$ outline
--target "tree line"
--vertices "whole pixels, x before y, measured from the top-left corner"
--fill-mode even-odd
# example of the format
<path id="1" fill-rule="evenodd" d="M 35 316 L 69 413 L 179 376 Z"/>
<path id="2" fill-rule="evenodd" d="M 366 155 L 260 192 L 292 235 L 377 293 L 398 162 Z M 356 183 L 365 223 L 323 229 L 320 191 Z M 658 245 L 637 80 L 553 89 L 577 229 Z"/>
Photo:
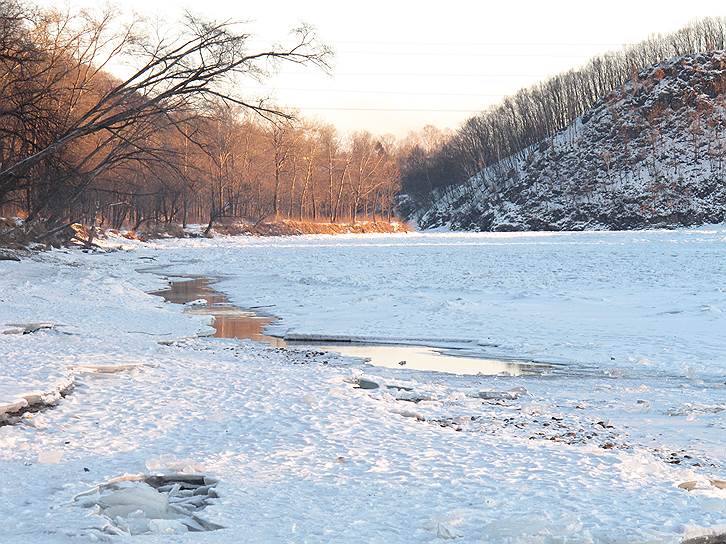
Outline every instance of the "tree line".
<path id="1" fill-rule="evenodd" d="M 521 90 L 485 111 L 470 118 L 454 133 L 443 134 L 430 127 L 422 134 L 410 139 L 399 164 L 403 192 L 412 197 L 414 205 L 429 203 L 434 191 L 445 194 L 487 167 L 499 168 L 504 172 L 513 169 L 515 161 L 522 157 L 528 148 L 550 137 L 569 126 L 600 99 L 630 80 L 636 80 L 641 69 L 675 56 L 726 48 L 726 17 L 698 20 L 671 34 L 656 35 L 618 51 L 596 56 L 583 66 L 551 77 L 535 85 Z"/>
<path id="2" fill-rule="evenodd" d="M 84 193 L 79 203 L 84 222 L 89 223 L 95 218 L 100 225 L 118 229 L 125 225 L 135 230 L 147 222 L 157 225 L 204 223 L 209 230 L 215 223 L 226 219 L 243 220 L 253 223 L 289 219 L 322 222 L 355 222 L 362 219 L 391 221 L 394 211 L 394 197 L 399 190 L 395 143 L 391 138 L 378 138 L 365 131 L 343 137 L 331 126 L 313 123 L 288 114 L 268 119 L 253 116 L 234 105 L 217 104 L 212 110 L 177 122 L 173 130 L 156 134 L 155 148 L 163 145 L 171 161 L 130 166 L 121 178 L 105 180 Z"/>
<path id="3" fill-rule="evenodd" d="M 208 21 L 188 14 L 173 30 L 163 31 L 136 17 L 125 18 L 111 9 L 70 13 L 38 7 L 20 0 L 0 0 L 0 215 L 24 215 L 23 229 L 41 240 L 76 222 L 115 228 L 138 228 L 147 223 L 213 223 L 227 217 L 258 221 L 273 218 L 298 218 L 324 221 L 357 220 L 362 217 L 391 218 L 398 182 L 395 141 L 363 132 L 343 137 L 331 127 L 300 120 L 293 112 L 265 102 L 248 100 L 242 91 L 247 81 L 261 82 L 284 62 L 326 68 L 331 51 L 319 43 L 311 27 L 296 28 L 286 45 L 259 50 L 250 49 L 251 36 L 239 23 Z"/>

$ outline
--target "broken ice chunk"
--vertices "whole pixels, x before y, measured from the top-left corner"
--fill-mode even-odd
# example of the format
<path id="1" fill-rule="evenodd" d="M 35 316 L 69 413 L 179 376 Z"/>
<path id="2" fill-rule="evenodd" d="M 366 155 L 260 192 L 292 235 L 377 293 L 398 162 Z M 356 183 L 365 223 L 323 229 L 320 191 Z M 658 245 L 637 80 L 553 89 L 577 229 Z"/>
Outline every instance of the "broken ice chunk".
<path id="1" fill-rule="evenodd" d="M 377 382 L 367 379 L 363 378 L 359 378 L 357 381 L 357 388 L 362 389 L 369 389 L 367 390 L 375 389 L 379 388 L 379 384 Z"/>
<path id="2" fill-rule="evenodd" d="M 528 394 L 526 388 L 519 386 L 520 387 L 515 387 L 506 391 L 479 391 L 469 396 L 488 400 L 513 400 L 519 398 Z"/>
<path id="3" fill-rule="evenodd" d="M 106 515 L 112 519 L 118 516 L 125 517 L 134 512 L 141 511 L 145 517 L 163 519 L 170 517 L 176 517 L 176 515 L 170 512 L 167 496 L 158 492 L 147 484 L 140 484 L 135 486 L 121 489 L 100 497 L 98 503 Z"/>
<path id="4" fill-rule="evenodd" d="M 188 526 L 189 520 L 165 519 L 151 519 L 148 524 L 149 531 L 154 534 L 179 534 L 188 532 Z"/>

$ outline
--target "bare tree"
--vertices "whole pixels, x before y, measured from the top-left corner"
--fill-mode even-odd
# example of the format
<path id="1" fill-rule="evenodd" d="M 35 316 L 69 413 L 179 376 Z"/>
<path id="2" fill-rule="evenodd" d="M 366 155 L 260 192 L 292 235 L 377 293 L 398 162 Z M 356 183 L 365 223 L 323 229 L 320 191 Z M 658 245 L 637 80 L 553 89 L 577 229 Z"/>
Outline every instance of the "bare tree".
<path id="1" fill-rule="evenodd" d="M 6 82 L 0 124 L 9 127 L 2 135 L 12 149 L 12 153 L 5 153 L 0 168 L 0 203 L 11 193 L 31 189 L 35 191 L 29 215 L 29 223 L 43 215 L 52 222 L 60 220 L 65 210 L 48 210 L 54 202 L 74 203 L 103 174 L 129 161 L 174 164 L 165 154 L 167 146 L 152 146 L 153 135 L 177 125 L 184 116 L 204 111 L 216 100 L 237 105 L 265 117 L 287 118 L 288 114 L 263 103 L 251 103 L 235 91 L 241 77 L 263 78 L 272 64 L 282 62 L 326 66 L 327 49 L 316 44 L 313 32 L 307 27 L 296 29 L 292 46 L 250 52 L 247 45 L 250 37 L 233 22 L 213 23 L 189 16 L 173 38 L 154 38 L 139 20 L 119 25 L 109 10 L 98 14 L 60 15 L 56 13 L 25 14 L 16 2 L 1 3 L 0 29 L 3 33 L 2 76 L 11 76 L 12 81 Z M 110 78 L 102 70 L 112 59 L 127 58 L 135 67 L 129 76 L 120 80 Z M 34 119 L 27 115 L 28 108 L 37 112 Z M 39 178 L 54 181 L 38 185 Z M 2 150 L 9 146 L 3 141 Z"/>

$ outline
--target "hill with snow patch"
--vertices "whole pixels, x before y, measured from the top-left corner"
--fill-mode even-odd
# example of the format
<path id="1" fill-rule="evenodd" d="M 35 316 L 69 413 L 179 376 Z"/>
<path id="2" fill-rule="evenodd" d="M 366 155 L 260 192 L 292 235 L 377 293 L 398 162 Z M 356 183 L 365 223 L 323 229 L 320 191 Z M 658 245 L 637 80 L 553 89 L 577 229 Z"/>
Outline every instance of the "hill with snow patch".
<path id="1" fill-rule="evenodd" d="M 643 70 L 624 85 L 603 98 L 568 128 L 514 156 L 492 165 L 464 183 L 434 195 L 433 204 L 415 212 L 414 216 L 421 228 L 447 226 L 455 230 L 503 231 L 665 228 L 724 222 L 726 216 L 726 51 L 717 51 L 678 57 Z"/>

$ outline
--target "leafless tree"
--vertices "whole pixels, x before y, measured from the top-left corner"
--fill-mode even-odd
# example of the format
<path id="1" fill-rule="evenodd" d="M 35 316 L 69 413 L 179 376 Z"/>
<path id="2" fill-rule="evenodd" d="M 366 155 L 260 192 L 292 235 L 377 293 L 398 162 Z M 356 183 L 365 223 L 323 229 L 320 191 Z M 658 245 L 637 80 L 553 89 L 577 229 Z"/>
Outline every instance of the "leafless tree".
<path id="1" fill-rule="evenodd" d="M 232 22 L 212 23 L 187 14 L 184 23 L 172 37 L 160 37 L 136 19 L 123 24 L 109 10 L 97 13 L 65 14 L 30 10 L 13 1 L 0 3 L 0 62 L 0 80 L 4 93 L 0 113 L 2 161 L 0 168 L 0 203 L 24 190 L 30 194 L 29 223 L 43 216 L 51 222 L 73 220 L 66 211 L 91 188 L 96 180 L 114 169 L 133 162 L 146 165 L 163 162 L 174 169 L 176 160 L 169 160 L 168 146 L 155 146 L 154 135 L 177 126 L 185 117 L 199 114 L 218 101 L 239 106 L 267 118 L 287 118 L 288 114 L 263 103 L 250 102 L 236 92 L 241 78 L 263 79 L 273 64 L 283 62 L 326 66 L 327 48 L 317 45 L 314 34 L 308 26 L 296 29 L 291 46 L 253 52 L 248 48 L 250 36 Z M 103 68 L 120 59 L 126 59 L 133 67 L 124 79 L 110 78 Z"/>

